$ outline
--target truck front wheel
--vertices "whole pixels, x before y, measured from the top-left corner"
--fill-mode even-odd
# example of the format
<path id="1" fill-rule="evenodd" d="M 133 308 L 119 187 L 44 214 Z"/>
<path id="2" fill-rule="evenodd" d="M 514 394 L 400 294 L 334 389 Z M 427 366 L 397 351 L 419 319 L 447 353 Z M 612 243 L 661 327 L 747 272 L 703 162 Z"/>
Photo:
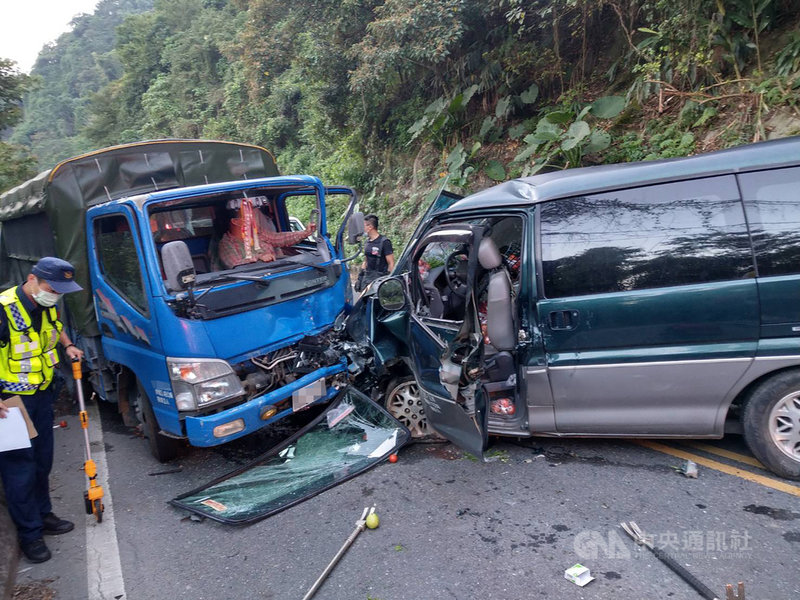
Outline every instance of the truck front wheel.
<path id="1" fill-rule="evenodd" d="M 145 437 L 147 437 L 151 453 L 155 458 L 161 462 L 167 462 L 176 458 L 180 448 L 180 440 L 172 438 L 162 435 L 150 401 L 147 395 L 140 385 L 138 385 L 138 401 L 141 409 L 140 416 Z"/>
<path id="2" fill-rule="evenodd" d="M 788 371 L 774 376 L 761 383 L 752 393 L 745 406 L 742 418 L 745 439 L 754 455 L 767 467 L 778 475 L 789 479 L 800 480 L 800 371 Z"/>

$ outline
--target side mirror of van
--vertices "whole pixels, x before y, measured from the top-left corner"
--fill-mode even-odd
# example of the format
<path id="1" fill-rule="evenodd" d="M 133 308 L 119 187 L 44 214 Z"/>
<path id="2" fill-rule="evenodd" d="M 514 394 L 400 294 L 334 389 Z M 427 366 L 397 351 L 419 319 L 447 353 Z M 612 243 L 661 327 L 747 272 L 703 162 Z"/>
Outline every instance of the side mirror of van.
<path id="1" fill-rule="evenodd" d="M 364 235 L 364 214 L 360 212 L 353 212 L 348 219 L 348 233 L 347 242 L 350 244 L 358 244 L 360 237 Z"/>
<path id="2" fill-rule="evenodd" d="M 391 311 L 396 311 L 402 309 L 405 305 L 405 300 L 404 287 L 402 281 L 397 278 L 391 278 L 385 280 L 379 284 L 377 291 L 377 298 L 380 305 L 384 310 Z"/>
<path id="3" fill-rule="evenodd" d="M 162 261 L 169 288 L 174 291 L 179 291 L 193 288 L 196 277 L 196 273 L 189 249 L 185 242 L 178 240 L 166 243 L 161 250 Z"/>

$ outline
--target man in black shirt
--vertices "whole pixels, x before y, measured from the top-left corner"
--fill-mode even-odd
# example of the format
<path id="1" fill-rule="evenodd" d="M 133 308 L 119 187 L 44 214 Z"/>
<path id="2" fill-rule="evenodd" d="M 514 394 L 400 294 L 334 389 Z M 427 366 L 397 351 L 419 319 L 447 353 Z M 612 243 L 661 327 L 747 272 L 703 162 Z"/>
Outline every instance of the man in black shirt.
<path id="1" fill-rule="evenodd" d="M 394 259 L 391 241 L 379 233 L 378 228 L 379 223 L 377 215 L 371 214 L 365 217 L 365 223 L 364 227 L 367 238 L 365 245 L 365 259 L 362 263 L 362 270 L 359 276 L 355 291 L 360 291 L 364 289 L 374 280 L 389 273 L 394 267 Z"/>

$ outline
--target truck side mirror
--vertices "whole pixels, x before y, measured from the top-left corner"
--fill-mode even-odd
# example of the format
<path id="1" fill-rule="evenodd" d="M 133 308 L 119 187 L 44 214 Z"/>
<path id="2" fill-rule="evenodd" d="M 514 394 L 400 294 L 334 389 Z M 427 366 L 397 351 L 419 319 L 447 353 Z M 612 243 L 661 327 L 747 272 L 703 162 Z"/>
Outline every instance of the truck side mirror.
<path id="1" fill-rule="evenodd" d="M 189 249 L 185 242 L 178 240 L 166 243 L 161 250 L 162 261 L 169 288 L 174 291 L 178 291 L 193 288 L 196 277 L 196 273 Z"/>
<path id="2" fill-rule="evenodd" d="M 348 235 L 347 242 L 350 244 L 358 244 L 360 238 L 364 233 L 364 214 L 360 212 L 353 212 L 348 219 Z"/>

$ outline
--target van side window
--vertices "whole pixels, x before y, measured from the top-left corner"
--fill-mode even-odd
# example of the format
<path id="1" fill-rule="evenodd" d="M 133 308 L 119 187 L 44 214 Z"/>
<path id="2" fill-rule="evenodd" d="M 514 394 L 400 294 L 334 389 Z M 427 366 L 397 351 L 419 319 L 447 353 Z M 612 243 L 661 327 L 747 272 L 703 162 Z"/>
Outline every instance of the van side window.
<path id="1" fill-rule="evenodd" d="M 137 252 L 130 224 L 124 215 L 113 215 L 94 219 L 94 232 L 97 250 L 97 258 L 104 278 L 112 287 L 132 305 L 142 313 L 147 314 L 148 309 Z"/>
<path id="2" fill-rule="evenodd" d="M 739 178 L 744 203 L 751 229 L 759 277 L 800 273 L 800 168 L 795 167 L 742 174 Z"/>
<path id="3" fill-rule="evenodd" d="M 664 184 L 547 202 L 541 205 L 541 253 L 545 297 L 552 298 L 625 291 L 738 279 L 755 275 L 743 210 L 734 176 L 721 177 Z"/>

